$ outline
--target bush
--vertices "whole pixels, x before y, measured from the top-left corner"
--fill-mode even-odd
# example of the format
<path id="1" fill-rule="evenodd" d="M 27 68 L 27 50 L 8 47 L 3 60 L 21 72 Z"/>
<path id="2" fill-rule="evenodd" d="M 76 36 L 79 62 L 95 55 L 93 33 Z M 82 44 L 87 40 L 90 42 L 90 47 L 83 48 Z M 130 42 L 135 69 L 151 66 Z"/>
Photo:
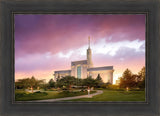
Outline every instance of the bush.
<path id="1" fill-rule="evenodd" d="M 115 90 L 119 89 L 119 86 L 117 85 L 107 85 L 107 89 Z"/>
<path id="2" fill-rule="evenodd" d="M 25 92 L 21 93 L 16 93 L 15 96 L 17 98 L 29 96 L 32 96 L 37 95 L 35 96 L 40 95 L 48 95 L 48 93 L 44 92 L 37 91 L 37 92 L 26 94 Z"/>
<path id="3" fill-rule="evenodd" d="M 50 88 L 52 89 L 47 89 L 47 91 L 57 91 L 57 89 L 55 88 Z"/>
<path id="4" fill-rule="evenodd" d="M 88 90 L 84 89 L 81 89 L 80 93 L 81 92 L 86 92 Z"/>
<path id="5" fill-rule="evenodd" d="M 42 93 L 39 91 L 35 91 L 37 92 L 33 92 L 36 93 Z"/>
<path id="6" fill-rule="evenodd" d="M 106 84 L 102 84 L 100 87 L 101 88 L 106 88 L 108 86 Z"/>
<path id="7" fill-rule="evenodd" d="M 44 92 L 43 92 L 38 91 L 31 94 L 35 95 L 48 95 L 48 93 Z"/>
<path id="8" fill-rule="evenodd" d="M 130 91 L 144 91 L 146 89 L 142 88 L 131 88 Z"/>
<path id="9" fill-rule="evenodd" d="M 16 93 L 15 95 L 15 99 L 16 98 L 22 97 L 26 95 L 26 93 Z"/>

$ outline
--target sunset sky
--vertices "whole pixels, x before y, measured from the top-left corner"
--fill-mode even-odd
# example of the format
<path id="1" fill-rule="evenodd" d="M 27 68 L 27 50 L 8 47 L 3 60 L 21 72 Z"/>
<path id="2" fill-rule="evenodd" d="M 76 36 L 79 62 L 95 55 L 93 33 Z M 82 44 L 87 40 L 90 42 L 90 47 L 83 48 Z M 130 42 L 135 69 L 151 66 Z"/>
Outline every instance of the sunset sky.
<path id="1" fill-rule="evenodd" d="M 57 15 L 49 14 L 51 15 L 25 14 L 16 14 L 15 17 L 15 80 L 29 77 L 34 76 L 39 79 L 46 79 L 47 82 L 49 79 L 54 78 L 53 74 L 55 70 L 63 70 L 71 68 L 71 61 L 84 60 L 86 59 L 86 50 L 88 47 L 88 36 L 92 37 L 91 38 L 92 59 L 93 61 L 94 67 L 105 66 L 114 66 L 114 74 L 113 72 L 114 83 L 117 78 L 122 75 L 123 71 L 128 68 L 134 73 L 139 72 L 143 66 L 145 66 L 145 14 L 120 15 L 116 14 L 112 15 L 110 14 L 100 15 L 74 15 L 69 14 L 63 15 Z"/>

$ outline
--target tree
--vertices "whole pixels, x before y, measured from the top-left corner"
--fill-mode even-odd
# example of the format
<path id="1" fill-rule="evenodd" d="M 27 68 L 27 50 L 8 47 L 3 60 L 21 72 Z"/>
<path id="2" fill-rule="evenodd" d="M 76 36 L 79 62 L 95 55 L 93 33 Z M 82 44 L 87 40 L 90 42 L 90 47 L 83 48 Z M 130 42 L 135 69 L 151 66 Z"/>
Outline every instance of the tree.
<path id="1" fill-rule="evenodd" d="M 61 87 L 66 86 L 68 89 L 71 88 L 72 85 L 76 85 L 76 78 L 73 76 L 64 76 L 66 77 L 62 77 L 62 78 L 57 80 L 56 85 L 57 87 Z"/>
<path id="2" fill-rule="evenodd" d="M 56 81 L 60 80 L 60 75 L 58 75 L 58 78 L 57 76 Z"/>
<path id="3" fill-rule="evenodd" d="M 128 69 L 126 69 L 123 73 L 122 77 L 120 79 L 120 87 L 122 88 L 131 87 L 135 87 L 136 83 L 135 79 L 136 77 L 136 75 L 133 75 L 131 71 Z"/>
<path id="4" fill-rule="evenodd" d="M 139 75 L 135 74 L 133 74 L 132 77 L 132 83 L 129 84 L 131 84 L 130 87 L 138 87 L 139 77 Z"/>
<path id="5" fill-rule="evenodd" d="M 55 87 L 55 83 L 53 79 L 50 79 L 48 83 L 49 84 L 49 88 L 51 88 Z"/>
<path id="6" fill-rule="evenodd" d="M 30 80 L 29 78 L 29 84 L 32 90 L 35 88 L 39 87 L 40 85 L 41 84 L 42 84 L 44 80 L 40 80 L 36 79 L 33 75 Z"/>
<path id="7" fill-rule="evenodd" d="M 145 88 L 145 67 L 143 67 L 139 73 L 138 72 L 139 78 L 138 87 L 141 88 Z"/>
<path id="8" fill-rule="evenodd" d="M 15 83 L 16 88 L 25 89 L 29 87 L 30 87 L 30 78 L 23 78 L 25 79 L 20 79 L 16 82 Z"/>
<path id="9" fill-rule="evenodd" d="M 95 78 L 95 83 L 96 87 L 100 87 L 103 83 L 103 81 L 99 73 L 96 79 Z"/>
<path id="10" fill-rule="evenodd" d="M 76 78 L 76 85 L 78 86 L 82 86 L 83 84 L 83 79 Z"/>
<path id="11" fill-rule="evenodd" d="M 83 79 L 83 86 L 94 87 L 96 82 L 95 81 L 90 75 L 89 77 L 88 77 L 85 79 Z"/>
<path id="12" fill-rule="evenodd" d="M 132 75 L 132 72 L 127 68 L 123 73 L 122 77 L 126 80 L 130 79 Z"/>
<path id="13" fill-rule="evenodd" d="M 101 77 L 99 73 L 96 79 L 98 81 L 99 81 L 103 82 Z"/>
<path id="14" fill-rule="evenodd" d="M 57 79 L 56 83 L 56 87 L 60 88 L 63 87 L 63 81 L 61 79 Z"/>
<path id="15" fill-rule="evenodd" d="M 131 87 L 129 88 L 134 87 L 145 88 L 145 67 L 144 67 L 137 73 L 139 74 L 132 74 L 132 72 L 128 69 L 125 70 L 121 78 L 120 79 L 120 87 L 122 88 Z"/>
<path id="16" fill-rule="evenodd" d="M 145 79 L 145 68 L 144 66 L 138 74 L 140 78 L 141 81 Z"/>
<path id="17" fill-rule="evenodd" d="M 19 79 L 16 83 L 15 81 L 15 87 L 18 88 L 25 89 L 29 87 L 32 88 L 33 91 L 33 88 L 36 88 L 41 85 L 44 81 L 45 80 L 38 80 L 34 78 L 36 77 L 33 76 L 30 78 Z"/>

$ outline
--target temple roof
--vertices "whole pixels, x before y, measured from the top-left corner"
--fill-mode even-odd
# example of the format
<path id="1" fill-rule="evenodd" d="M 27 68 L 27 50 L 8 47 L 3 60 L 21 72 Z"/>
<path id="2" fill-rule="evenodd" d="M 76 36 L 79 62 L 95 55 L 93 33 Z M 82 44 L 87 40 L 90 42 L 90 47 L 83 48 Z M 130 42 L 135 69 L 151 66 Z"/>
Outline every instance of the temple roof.
<path id="1" fill-rule="evenodd" d="M 54 71 L 54 73 L 71 73 L 71 70 L 60 70 L 58 71 Z"/>
<path id="2" fill-rule="evenodd" d="M 74 65 L 83 64 L 87 64 L 87 60 L 82 60 L 78 61 L 72 61 L 71 63 L 72 67 Z"/>
<path id="3" fill-rule="evenodd" d="M 113 70 L 113 66 L 107 66 L 103 67 L 98 67 L 88 68 L 87 71 L 95 71 L 108 70 Z"/>

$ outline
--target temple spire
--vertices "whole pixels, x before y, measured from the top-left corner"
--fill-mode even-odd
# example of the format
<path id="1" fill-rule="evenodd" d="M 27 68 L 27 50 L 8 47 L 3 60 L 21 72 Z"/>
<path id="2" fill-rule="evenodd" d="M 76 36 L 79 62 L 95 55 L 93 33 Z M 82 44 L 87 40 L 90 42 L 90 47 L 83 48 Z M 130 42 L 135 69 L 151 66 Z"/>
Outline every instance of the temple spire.
<path id="1" fill-rule="evenodd" d="M 93 67 L 92 58 L 92 52 L 90 48 L 90 36 L 88 36 L 88 43 L 87 56 L 87 60 L 88 68 L 89 68 Z"/>
<path id="2" fill-rule="evenodd" d="M 89 47 L 88 48 L 90 49 L 90 35 L 88 38 L 88 45 Z"/>

